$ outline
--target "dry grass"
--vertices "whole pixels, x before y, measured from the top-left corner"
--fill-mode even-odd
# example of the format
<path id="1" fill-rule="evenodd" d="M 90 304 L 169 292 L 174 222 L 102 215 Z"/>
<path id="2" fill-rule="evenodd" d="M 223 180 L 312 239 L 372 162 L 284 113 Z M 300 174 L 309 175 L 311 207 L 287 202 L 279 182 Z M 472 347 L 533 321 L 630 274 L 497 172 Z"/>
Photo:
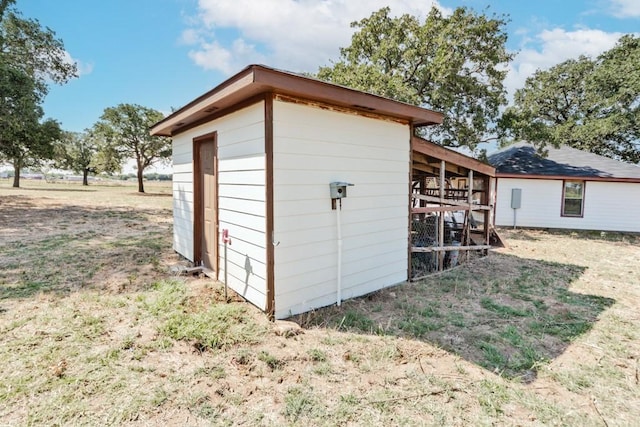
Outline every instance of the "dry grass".
<path id="1" fill-rule="evenodd" d="M 171 278 L 167 267 L 179 261 L 171 249 L 171 207 L 170 186 L 148 187 L 152 195 L 138 196 L 134 187 L 33 183 L 25 180 L 19 190 L 0 185 L 0 421 L 12 425 L 121 425 L 126 424 L 211 425 L 535 425 L 633 426 L 640 417 L 639 361 L 640 353 L 640 238 L 614 234 L 504 230 L 511 248 L 423 281 L 393 288 L 296 318 L 306 333 L 288 337 L 275 334 L 273 326 L 253 307 L 237 300 L 224 304 L 220 285 L 204 279 Z"/>

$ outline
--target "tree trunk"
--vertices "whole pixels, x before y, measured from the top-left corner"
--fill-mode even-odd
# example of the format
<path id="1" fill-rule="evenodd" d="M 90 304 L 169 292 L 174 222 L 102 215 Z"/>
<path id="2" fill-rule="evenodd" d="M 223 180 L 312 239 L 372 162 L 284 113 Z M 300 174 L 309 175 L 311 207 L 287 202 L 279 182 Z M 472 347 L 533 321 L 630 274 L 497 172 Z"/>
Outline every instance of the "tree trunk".
<path id="1" fill-rule="evenodd" d="M 88 186 L 88 177 L 89 169 L 87 168 L 86 167 L 83 171 L 83 186 Z"/>
<path id="2" fill-rule="evenodd" d="M 143 176 L 143 170 L 139 165 L 137 170 L 138 188 L 138 192 L 142 193 L 146 192 L 144 191 Z"/>
<path id="3" fill-rule="evenodd" d="M 21 168 L 19 163 L 14 163 L 14 172 L 13 187 L 17 188 L 19 187 L 20 179 L 20 174 Z"/>

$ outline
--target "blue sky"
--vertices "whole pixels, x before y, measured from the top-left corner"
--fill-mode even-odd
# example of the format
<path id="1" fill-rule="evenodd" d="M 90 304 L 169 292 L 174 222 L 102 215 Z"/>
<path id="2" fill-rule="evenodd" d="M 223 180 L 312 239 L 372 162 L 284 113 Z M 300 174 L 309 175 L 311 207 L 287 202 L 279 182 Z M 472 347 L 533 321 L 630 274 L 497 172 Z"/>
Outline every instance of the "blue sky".
<path id="1" fill-rule="evenodd" d="M 251 63 L 260 63 L 283 69 L 314 72 L 338 57 L 339 47 L 349 45 L 352 30 L 348 23 L 366 17 L 383 6 L 390 5 L 393 14 L 409 13 L 423 17 L 432 4 L 447 12 L 459 6 L 465 6 L 481 11 L 488 7 L 488 13 L 506 14 L 510 15 L 508 49 L 518 52 L 506 82 L 510 92 L 521 86 L 525 78 L 539 68 L 546 68 L 580 54 L 596 55 L 612 47 L 621 35 L 640 31 L 640 0 L 448 0 L 430 1 L 408 0 L 17 0 L 17 7 L 27 17 L 38 19 L 42 25 L 52 28 L 63 41 L 69 54 L 79 65 L 80 77 L 63 86 L 52 86 L 44 105 L 46 115 L 60 121 L 65 130 L 81 131 L 97 121 L 105 108 L 122 103 L 136 103 L 168 113 L 172 107 L 180 107 Z"/>

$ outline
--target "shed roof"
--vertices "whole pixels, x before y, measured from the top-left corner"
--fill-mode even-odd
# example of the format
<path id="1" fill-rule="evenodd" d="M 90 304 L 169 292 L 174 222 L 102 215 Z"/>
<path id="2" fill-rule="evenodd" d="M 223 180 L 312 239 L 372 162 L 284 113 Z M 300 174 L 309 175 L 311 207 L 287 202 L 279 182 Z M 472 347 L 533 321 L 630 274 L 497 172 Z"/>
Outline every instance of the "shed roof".
<path id="1" fill-rule="evenodd" d="M 474 158 L 453 150 L 416 136 L 412 136 L 412 150 L 414 151 L 413 166 L 416 169 L 432 173 L 440 167 L 438 162 L 443 161 L 447 162 L 447 172 L 455 176 L 467 176 L 469 169 L 491 177 L 495 177 L 495 168 Z"/>
<path id="2" fill-rule="evenodd" d="M 563 145 L 558 148 L 548 147 L 548 154 L 545 158 L 538 154 L 536 149 L 532 144 L 525 142 L 518 142 L 494 153 L 488 157 L 489 161 L 496 169 L 496 173 L 498 177 L 584 178 L 585 179 L 607 181 L 640 181 L 640 166 L 627 163 Z"/>
<path id="3" fill-rule="evenodd" d="M 152 135 L 172 136 L 201 123 L 208 121 L 243 102 L 264 93 L 273 93 L 321 102 L 370 114 L 377 114 L 405 121 L 419 127 L 442 123 L 443 114 L 434 111 L 345 87 L 329 83 L 305 76 L 260 65 L 249 65 L 249 66 L 154 125 L 151 129 Z"/>

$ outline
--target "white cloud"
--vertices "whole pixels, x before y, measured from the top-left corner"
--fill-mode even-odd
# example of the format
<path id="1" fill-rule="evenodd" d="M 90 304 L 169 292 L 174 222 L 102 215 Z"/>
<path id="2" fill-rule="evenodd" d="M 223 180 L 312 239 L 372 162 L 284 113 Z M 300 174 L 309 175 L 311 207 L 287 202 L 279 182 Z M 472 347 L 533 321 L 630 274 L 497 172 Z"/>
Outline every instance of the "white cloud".
<path id="1" fill-rule="evenodd" d="M 65 51 L 64 54 L 64 60 L 69 64 L 75 63 L 77 67 L 78 76 L 88 75 L 92 73 L 94 66 L 92 63 L 87 63 L 74 58 L 73 58 L 69 52 Z"/>
<path id="2" fill-rule="evenodd" d="M 372 12 L 389 5 L 394 16 L 408 13 L 423 18 L 428 12 L 432 4 L 447 13 L 451 11 L 441 8 L 436 0 L 429 2 L 417 2 L 410 0 L 263 0 L 199 0 L 198 26 L 187 28 L 182 34 L 181 42 L 197 46 L 188 54 L 196 64 L 204 68 L 230 74 L 251 63 L 265 63 L 270 66 L 296 71 L 316 71 L 319 66 L 329 64 L 330 60 L 339 57 L 339 47 L 348 46 L 354 29 L 350 27 L 350 23 L 370 16 Z M 233 41 L 226 40 L 224 34 L 234 33 Z"/>
<path id="3" fill-rule="evenodd" d="M 190 28 L 183 31 L 180 38 L 180 43 L 182 43 L 186 45 L 193 45 L 198 43 L 202 41 L 202 38 L 197 30 L 193 28 Z"/>
<path id="4" fill-rule="evenodd" d="M 189 57 L 193 60 L 196 65 L 200 66 L 206 70 L 216 70 L 228 75 L 232 74 L 250 63 L 263 63 L 263 55 L 256 51 L 254 46 L 246 43 L 243 39 L 235 39 L 228 48 L 221 45 L 216 41 L 210 43 L 204 42 L 200 44 L 198 49 L 189 52 Z"/>
<path id="5" fill-rule="evenodd" d="M 621 18 L 627 18 L 640 17 L 640 1 L 636 0 L 611 0 L 611 11 L 614 16 Z"/>
<path id="6" fill-rule="evenodd" d="M 581 55 L 595 57 L 601 53 L 612 48 L 623 33 L 608 33 L 600 30 L 582 29 L 571 31 L 556 28 L 542 31 L 533 38 L 528 40 L 509 67 L 509 72 L 505 81 L 508 92 L 512 96 L 516 89 L 523 87 L 526 79 L 539 69 L 547 69 L 568 59 L 577 58 Z M 536 43 L 535 47 L 531 46 Z"/>

